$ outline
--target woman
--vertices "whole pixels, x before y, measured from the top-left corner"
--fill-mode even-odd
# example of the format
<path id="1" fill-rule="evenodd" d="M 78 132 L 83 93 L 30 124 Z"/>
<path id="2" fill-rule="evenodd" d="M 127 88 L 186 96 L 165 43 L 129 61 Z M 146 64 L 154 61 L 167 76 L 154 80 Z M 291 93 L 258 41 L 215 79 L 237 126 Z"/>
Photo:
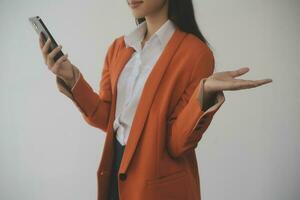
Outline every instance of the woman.
<path id="1" fill-rule="evenodd" d="M 71 99 L 79 109 L 85 121 L 91 125 L 105 131 L 106 137 L 101 162 L 97 172 L 98 182 L 98 200 L 111 200 L 115 199 L 128 200 L 155 200 L 159 199 L 200 200 L 200 184 L 195 149 L 203 134 L 208 127 L 214 115 L 225 100 L 223 90 L 236 90 L 256 87 L 271 82 L 271 79 L 255 80 L 234 79 L 248 72 L 250 68 L 241 68 L 237 70 L 214 73 L 214 57 L 195 21 L 192 0 L 146 0 L 142 1 L 130 0 L 128 3 L 138 24 L 137 28 L 128 34 L 115 39 L 109 47 L 107 52 L 101 77 L 99 93 L 95 93 L 78 69 L 67 59 L 67 54 L 55 62 L 53 58 L 62 47 L 60 46 L 48 53 L 50 41 L 44 42 L 40 37 L 40 45 L 45 62 L 50 70 L 57 76 L 57 83 L 59 90 Z"/>

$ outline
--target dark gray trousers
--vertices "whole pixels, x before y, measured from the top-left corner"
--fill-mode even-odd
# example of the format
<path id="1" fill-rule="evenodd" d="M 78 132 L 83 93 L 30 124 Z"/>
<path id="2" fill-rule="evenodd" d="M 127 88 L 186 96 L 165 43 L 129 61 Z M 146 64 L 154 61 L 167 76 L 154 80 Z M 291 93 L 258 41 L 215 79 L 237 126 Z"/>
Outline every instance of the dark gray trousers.
<path id="1" fill-rule="evenodd" d="M 119 200 L 118 182 L 118 172 L 123 154 L 125 147 L 125 145 L 121 145 L 118 140 L 114 136 L 114 150 L 115 150 L 113 166 L 112 171 L 111 181 L 109 192 L 109 200 Z"/>

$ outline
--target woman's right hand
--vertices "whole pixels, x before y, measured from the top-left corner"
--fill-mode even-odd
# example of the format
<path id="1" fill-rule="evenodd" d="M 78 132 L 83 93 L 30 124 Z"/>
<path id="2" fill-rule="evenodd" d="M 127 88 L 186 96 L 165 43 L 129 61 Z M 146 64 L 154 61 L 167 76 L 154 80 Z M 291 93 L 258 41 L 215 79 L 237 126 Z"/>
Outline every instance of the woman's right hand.
<path id="1" fill-rule="evenodd" d="M 40 34 L 39 40 L 40 48 L 42 52 L 44 63 L 49 67 L 47 68 L 60 78 L 64 80 L 64 82 L 70 87 L 68 88 L 72 88 L 75 83 L 76 79 L 74 67 L 76 67 L 69 61 L 68 57 L 68 53 L 62 56 L 56 61 L 54 59 L 55 55 L 61 50 L 62 46 L 60 45 L 55 48 L 50 52 L 49 51 L 51 41 L 49 37 L 46 43 L 42 34 Z"/>

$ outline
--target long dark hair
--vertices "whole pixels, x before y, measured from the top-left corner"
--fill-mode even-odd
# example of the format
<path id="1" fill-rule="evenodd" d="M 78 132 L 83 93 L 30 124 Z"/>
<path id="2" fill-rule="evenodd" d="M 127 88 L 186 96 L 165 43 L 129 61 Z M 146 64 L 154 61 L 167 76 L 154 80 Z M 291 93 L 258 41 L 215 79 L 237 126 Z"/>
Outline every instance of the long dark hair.
<path id="1" fill-rule="evenodd" d="M 168 19 L 172 20 L 179 28 L 181 30 L 188 33 L 191 33 L 198 37 L 201 41 L 210 46 L 210 45 L 201 32 L 199 28 L 195 19 L 194 13 L 194 9 L 193 5 L 192 0 L 168 0 Z M 145 17 L 141 17 L 143 18 L 135 18 L 136 25 L 137 25 L 145 21 Z"/>

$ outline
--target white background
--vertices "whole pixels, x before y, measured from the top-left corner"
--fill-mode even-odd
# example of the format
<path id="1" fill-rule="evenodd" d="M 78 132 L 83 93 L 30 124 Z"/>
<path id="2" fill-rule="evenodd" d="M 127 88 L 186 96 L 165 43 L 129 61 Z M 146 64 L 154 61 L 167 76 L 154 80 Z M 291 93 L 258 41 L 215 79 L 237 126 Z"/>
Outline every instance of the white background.
<path id="1" fill-rule="evenodd" d="M 0 40 L 0 58 L 1 62 L 0 85 L 0 200 L 69 200 L 96 199 L 96 171 L 99 164 L 105 137 L 104 133 L 84 122 L 79 112 L 69 99 L 59 92 L 56 86 L 54 74 L 48 70 L 42 59 L 38 43 L 38 36 L 29 23 L 28 17 L 40 15 L 55 38 L 63 47 L 62 51 L 69 54 L 69 60 L 79 68 L 96 92 L 99 88 L 100 74 L 108 46 L 115 38 L 124 34 L 136 27 L 132 13 L 125 0 L 115 1 L 92 0 L 88 1 L 70 0 L 34 1 L 0 0 L 1 35 Z M 300 199 L 299 113 L 299 82 L 300 64 L 299 57 L 300 45 L 299 38 L 300 0 L 228 0 L 224 1 L 214 0 L 195 0 L 194 4 L 197 20 L 201 30 L 213 47 L 215 55 L 217 71 L 233 70 L 245 66 L 250 67 L 250 72 L 238 78 L 249 79 L 273 78 L 273 82 L 257 88 L 238 91 L 225 91 L 225 102 L 215 116 L 210 126 L 205 133 L 197 148 L 202 198 L 206 200 L 295 200 Z"/>

